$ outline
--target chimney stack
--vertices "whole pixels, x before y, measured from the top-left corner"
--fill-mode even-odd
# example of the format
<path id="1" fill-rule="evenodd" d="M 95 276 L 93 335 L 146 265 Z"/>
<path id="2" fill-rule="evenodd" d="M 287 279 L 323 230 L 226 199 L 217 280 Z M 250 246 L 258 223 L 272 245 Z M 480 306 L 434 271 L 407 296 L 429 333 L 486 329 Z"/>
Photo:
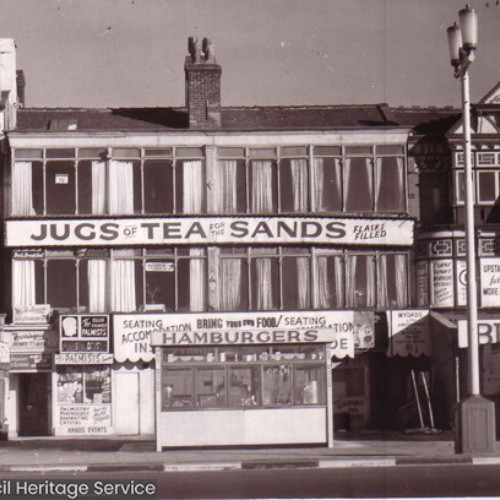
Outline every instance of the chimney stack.
<path id="1" fill-rule="evenodd" d="M 25 85 L 26 87 L 24 72 L 23 70 L 17 70 L 16 75 L 16 84 L 18 100 L 18 107 L 22 108 L 25 104 Z"/>
<path id="2" fill-rule="evenodd" d="M 13 39 L 5 38 L 0 40 L 0 130 L 13 130 L 16 126 L 16 111 L 18 103 L 16 64 L 16 47 Z"/>
<path id="3" fill-rule="evenodd" d="M 188 41 L 188 49 L 189 53 L 186 57 L 185 64 L 186 104 L 189 116 L 189 128 L 198 129 L 215 129 L 221 127 L 221 79 L 222 67 L 216 63 L 214 46 L 210 40 L 205 37 L 201 47 L 196 37 L 190 37 Z"/>

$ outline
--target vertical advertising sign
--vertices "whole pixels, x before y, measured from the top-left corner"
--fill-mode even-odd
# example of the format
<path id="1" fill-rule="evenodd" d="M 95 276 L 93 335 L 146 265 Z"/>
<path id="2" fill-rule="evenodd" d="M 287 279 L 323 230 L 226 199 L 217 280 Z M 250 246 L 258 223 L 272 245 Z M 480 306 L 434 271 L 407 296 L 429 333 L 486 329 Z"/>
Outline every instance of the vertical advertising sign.
<path id="1" fill-rule="evenodd" d="M 500 258 L 484 258 L 480 260 L 481 307 L 500 307 Z"/>
<path id="2" fill-rule="evenodd" d="M 416 263 L 416 280 L 417 302 L 417 306 L 428 306 L 429 302 L 429 263 L 426 261 L 422 261 Z"/>
<path id="3" fill-rule="evenodd" d="M 467 303 L 467 275 L 466 260 L 456 260 L 456 275 L 457 297 L 457 306 L 465 306 Z"/>
<path id="4" fill-rule="evenodd" d="M 431 302 L 434 307 L 454 307 L 454 278 L 453 259 L 440 259 L 431 261 L 431 283 L 432 291 Z"/>

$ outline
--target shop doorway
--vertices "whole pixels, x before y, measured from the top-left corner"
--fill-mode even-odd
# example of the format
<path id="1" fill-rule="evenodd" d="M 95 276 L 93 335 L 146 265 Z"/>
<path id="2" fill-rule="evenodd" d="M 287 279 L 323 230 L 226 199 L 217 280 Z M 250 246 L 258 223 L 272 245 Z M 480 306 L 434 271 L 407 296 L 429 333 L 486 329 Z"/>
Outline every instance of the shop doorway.
<path id="1" fill-rule="evenodd" d="M 19 373 L 19 436 L 45 436 L 49 435 L 49 411 L 50 389 L 50 373 Z"/>
<path id="2" fill-rule="evenodd" d="M 116 396 L 115 407 L 115 432 L 120 435 L 139 435 L 140 431 L 139 411 L 139 373 L 135 372 L 130 372 L 126 373 L 115 373 L 115 392 Z"/>

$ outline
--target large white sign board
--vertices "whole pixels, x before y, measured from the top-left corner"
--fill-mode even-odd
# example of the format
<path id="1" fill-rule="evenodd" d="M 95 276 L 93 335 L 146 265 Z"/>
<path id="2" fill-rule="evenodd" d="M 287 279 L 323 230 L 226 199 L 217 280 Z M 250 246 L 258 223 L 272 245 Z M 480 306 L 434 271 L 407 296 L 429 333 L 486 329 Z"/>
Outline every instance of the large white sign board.
<path id="1" fill-rule="evenodd" d="M 15 220 L 6 221 L 6 247 L 99 246 L 147 245 L 182 244 L 255 243 L 298 243 L 305 242 L 323 244 L 387 245 L 408 246 L 413 244 L 414 220 L 384 219 L 325 218 L 272 217 L 244 217 L 240 218 L 219 217 L 201 218 L 96 219 L 58 220 Z"/>
<path id="2" fill-rule="evenodd" d="M 202 345 L 233 345 L 323 342 L 329 344 L 333 355 L 337 357 L 354 356 L 354 348 L 372 345 L 373 339 L 373 314 L 353 311 L 314 311 L 272 312 L 257 312 L 162 314 L 114 314 L 114 352 L 116 361 L 150 361 L 154 358 L 151 345 L 162 346 L 179 346 L 190 347 Z"/>

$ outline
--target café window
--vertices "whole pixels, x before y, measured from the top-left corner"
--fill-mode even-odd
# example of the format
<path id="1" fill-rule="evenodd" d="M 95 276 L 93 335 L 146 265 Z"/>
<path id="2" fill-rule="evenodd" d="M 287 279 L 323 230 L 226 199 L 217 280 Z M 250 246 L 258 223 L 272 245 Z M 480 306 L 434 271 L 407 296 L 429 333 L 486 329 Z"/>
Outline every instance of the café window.
<path id="1" fill-rule="evenodd" d="M 12 283 L 13 305 L 50 304 L 53 308 L 61 310 L 77 310 L 92 312 L 131 312 L 144 310 L 165 311 L 206 311 L 207 265 L 205 248 L 188 248 L 122 249 L 98 249 L 53 251 L 34 251 L 33 255 L 14 257 L 12 267 Z"/>
<path id="2" fill-rule="evenodd" d="M 224 311 L 245 310 L 305 310 L 309 309 L 378 308 L 405 307 L 409 304 L 408 257 L 406 253 L 375 251 L 370 254 L 359 252 L 319 248 L 284 247 L 243 247 L 219 248 L 216 253 L 218 261 L 218 310 Z"/>
<path id="3" fill-rule="evenodd" d="M 305 406 L 324 406 L 326 402 L 326 392 L 325 347 L 321 344 L 304 344 L 295 346 L 286 345 L 228 346 L 189 348 L 171 347 L 162 349 L 162 411 L 191 409 L 220 408 L 267 408 Z"/>
<path id="4" fill-rule="evenodd" d="M 152 306 L 160 306 L 160 310 L 171 311 L 204 311 L 207 306 L 206 293 L 207 273 L 206 250 L 202 248 L 190 247 L 191 248 L 161 249 L 146 249 L 144 265 L 145 279 L 146 308 L 156 309 Z"/>
<path id="5" fill-rule="evenodd" d="M 110 366 L 91 365 L 89 366 L 57 366 L 57 403 L 84 404 L 104 404 L 111 403 L 111 387 Z"/>

